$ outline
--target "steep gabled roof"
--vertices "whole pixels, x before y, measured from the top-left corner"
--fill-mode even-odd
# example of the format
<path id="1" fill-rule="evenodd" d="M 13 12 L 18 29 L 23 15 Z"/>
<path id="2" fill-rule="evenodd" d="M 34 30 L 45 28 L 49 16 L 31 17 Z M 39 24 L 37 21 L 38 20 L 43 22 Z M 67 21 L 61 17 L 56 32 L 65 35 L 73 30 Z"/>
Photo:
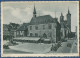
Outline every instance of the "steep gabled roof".
<path id="1" fill-rule="evenodd" d="M 32 18 L 30 22 L 30 24 L 43 24 L 48 23 L 52 23 L 57 21 L 57 18 L 53 18 L 49 15 L 45 15 L 43 16 L 39 16 L 35 18 Z"/>
<path id="2" fill-rule="evenodd" d="M 22 31 L 26 30 L 28 25 L 30 24 L 28 23 L 23 23 L 22 26 L 21 26 L 16 30 L 18 31 Z"/>

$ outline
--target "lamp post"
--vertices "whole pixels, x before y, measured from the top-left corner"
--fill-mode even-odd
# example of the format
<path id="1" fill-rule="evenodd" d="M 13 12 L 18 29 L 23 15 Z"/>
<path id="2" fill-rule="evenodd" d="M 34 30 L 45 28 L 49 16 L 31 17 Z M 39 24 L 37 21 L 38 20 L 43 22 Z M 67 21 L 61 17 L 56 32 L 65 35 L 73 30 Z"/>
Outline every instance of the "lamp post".
<path id="1" fill-rule="evenodd" d="M 51 51 L 53 51 L 53 43 L 52 32 L 50 32 L 51 41 L 52 47 L 51 46 Z"/>
<path id="2" fill-rule="evenodd" d="M 77 38 L 77 27 L 76 25 L 75 34 L 76 40 Z"/>

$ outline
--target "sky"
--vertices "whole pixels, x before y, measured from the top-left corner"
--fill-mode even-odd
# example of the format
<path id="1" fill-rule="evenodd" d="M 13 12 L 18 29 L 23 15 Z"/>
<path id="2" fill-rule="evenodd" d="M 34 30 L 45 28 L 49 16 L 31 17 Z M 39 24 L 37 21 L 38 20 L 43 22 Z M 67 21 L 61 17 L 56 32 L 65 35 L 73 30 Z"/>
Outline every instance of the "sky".
<path id="1" fill-rule="evenodd" d="M 68 12 L 68 8 L 70 10 L 71 16 L 71 30 L 74 31 L 75 31 L 75 26 L 77 26 L 77 18 L 78 20 L 77 16 L 78 12 L 77 14 L 77 5 L 78 7 L 77 2 L 3 2 L 2 4 L 3 18 L 3 24 L 9 24 L 10 22 L 15 23 L 21 24 L 24 23 L 29 23 L 32 17 L 33 17 L 33 14 L 34 4 L 36 9 L 37 15 L 37 16 L 50 15 L 54 18 L 55 17 L 59 18 L 58 19 L 59 22 L 60 20 L 61 12 L 62 12 L 64 16 L 64 20 L 67 20 L 66 16 Z"/>

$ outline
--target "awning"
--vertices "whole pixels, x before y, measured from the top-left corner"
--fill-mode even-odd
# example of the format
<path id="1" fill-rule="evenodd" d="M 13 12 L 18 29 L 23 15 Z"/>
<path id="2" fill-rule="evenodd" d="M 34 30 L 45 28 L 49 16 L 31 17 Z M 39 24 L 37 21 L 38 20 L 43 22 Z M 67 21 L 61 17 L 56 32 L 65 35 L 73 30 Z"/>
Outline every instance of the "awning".
<path id="1" fill-rule="evenodd" d="M 44 41 L 50 41 L 50 39 L 44 39 Z"/>
<path id="2" fill-rule="evenodd" d="M 37 37 L 18 37 L 13 39 L 18 40 L 32 40 L 37 41 L 41 38 Z"/>

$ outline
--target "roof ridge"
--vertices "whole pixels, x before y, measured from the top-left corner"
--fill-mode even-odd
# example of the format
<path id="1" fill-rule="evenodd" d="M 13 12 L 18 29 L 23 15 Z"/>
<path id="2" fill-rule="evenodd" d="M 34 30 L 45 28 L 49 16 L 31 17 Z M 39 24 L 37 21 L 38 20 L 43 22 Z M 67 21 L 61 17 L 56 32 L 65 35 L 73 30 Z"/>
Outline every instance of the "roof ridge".
<path id="1" fill-rule="evenodd" d="M 37 16 L 40 17 L 49 16 L 51 15 L 43 15 L 41 16 Z M 37 17 L 36 16 L 36 18 L 37 18 Z"/>
<path id="2" fill-rule="evenodd" d="M 56 20 L 56 18 L 51 17 L 53 16 L 47 15 L 42 15 L 44 16 L 39 16 L 35 18 L 32 18 L 30 22 L 32 24 L 38 24 L 49 23 L 56 22 L 55 18 Z"/>
<path id="3" fill-rule="evenodd" d="M 26 26 L 28 26 L 28 23 L 24 23 L 15 31 L 18 31 L 23 30 L 27 28 Z M 24 27 L 25 27 L 25 28 L 24 29 Z"/>
<path id="4" fill-rule="evenodd" d="M 23 24 L 17 28 L 16 31 L 20 28 Z"/>

